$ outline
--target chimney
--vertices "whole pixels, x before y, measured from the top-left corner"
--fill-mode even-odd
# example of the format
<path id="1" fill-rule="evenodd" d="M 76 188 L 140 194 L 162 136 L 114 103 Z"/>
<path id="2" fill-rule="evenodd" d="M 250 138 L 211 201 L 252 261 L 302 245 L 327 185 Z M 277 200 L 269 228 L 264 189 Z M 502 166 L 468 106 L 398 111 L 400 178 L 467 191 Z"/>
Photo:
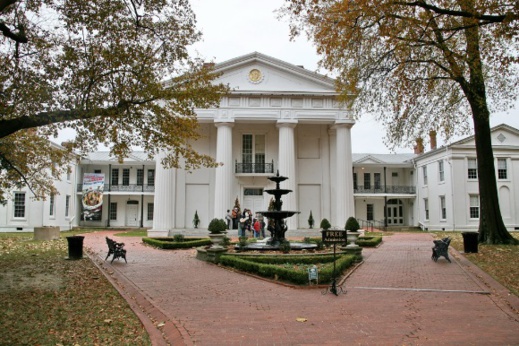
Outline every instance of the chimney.
<path id="1" fill-rule="evenodd" d="M 416 145 L 414 147 L 414 153 L 417 154 L 422 154 L 424 151 L 423 143 L 423 139 L 421 138 L 417 138 L 416 141 Z"/>
<path id="2" fill-rule="evenodd" d="M 435 150 L 437 147 L 437 142 L 436 135 L 437 135 L 436 131 L 433 130 L 429 132 L 430 140 L 430 144 L 431 150 Z"/>

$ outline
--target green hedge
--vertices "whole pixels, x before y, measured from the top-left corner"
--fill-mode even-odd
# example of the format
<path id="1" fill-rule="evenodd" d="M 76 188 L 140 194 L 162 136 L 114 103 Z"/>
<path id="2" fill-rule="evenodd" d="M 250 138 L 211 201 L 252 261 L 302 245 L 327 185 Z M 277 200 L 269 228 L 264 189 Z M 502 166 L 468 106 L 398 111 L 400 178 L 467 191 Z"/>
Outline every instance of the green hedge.
<path id="1" fill-rule="evenodd" d="M 208 238 L 185 238 L 185 240 L 181 242 L 174 242 L 172 237 L 164 237 L 150 238 L 146 237 L 141 239 L 143 242 L 152 246 L 163 249 L 176 249 L 191 248 L 209 245 L 213 242 Z"/>
<path id="2" fill-rule="evenodd" d="M 356 242 L 356 244 L 362 247 L 375 247 L 382 242 L 382 237 L 380 236 L 376 236 L 378 237 L 359 237 Z"/>
<path id="3" fill-rule="evenodd" d="M 252 258 L 248 258 L 240 256 L 228 255 L 222 255 L 220 258 L 220 264 L 226 266 L 232 267 L 242 271 L 255 274 L 266 278 L 277 279 L 300 285 L 308 284 L 308 272 L 301 270 L 297 271 L 281 267 L 271 263 L 261 263 L 263 259 L 258 261 L 258 257 Z M 341 273 L 355 262 L 355 256 L 351 255 L 341 255 L 335 260 L 337 273 Z M 333 274 L 333 254 L 329 263 L 324 267 L 319 270 L 319 283 L 331 283 Z M 281 263 L 303 263 L 302 258 L 310 260 L 310 256 L 306 257 L 292 257 L 290 262 L 286 260 Z M 323 256 L 314 256 L 319 259 L 319 263 L 324 263 Z M 271 260 L 273 257 L 266 257 Z M 308 262 L 311 263 L 316 263 L 318 262 Z M 290 256 L 286 256 L 288 259 Z"/>

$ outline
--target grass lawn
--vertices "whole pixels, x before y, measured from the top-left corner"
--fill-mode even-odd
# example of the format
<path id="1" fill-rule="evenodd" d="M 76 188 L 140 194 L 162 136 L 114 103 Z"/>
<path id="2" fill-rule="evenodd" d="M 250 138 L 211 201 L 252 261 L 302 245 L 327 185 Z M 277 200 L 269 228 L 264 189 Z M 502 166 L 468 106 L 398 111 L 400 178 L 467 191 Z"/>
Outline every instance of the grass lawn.
<path id="1" fill-rule="evenodd" d="M 2 309 L 0 316 L 0 344 L 7 345 L 151 345 L 148 334 L 127 303 L 89 259 L 67 260 L 68 246 L 65 237 L 71 233 L 63 233 L 61 240 L 47 241 L 33 241 L 33 233 L 0 234 L 0 305 Z"/>

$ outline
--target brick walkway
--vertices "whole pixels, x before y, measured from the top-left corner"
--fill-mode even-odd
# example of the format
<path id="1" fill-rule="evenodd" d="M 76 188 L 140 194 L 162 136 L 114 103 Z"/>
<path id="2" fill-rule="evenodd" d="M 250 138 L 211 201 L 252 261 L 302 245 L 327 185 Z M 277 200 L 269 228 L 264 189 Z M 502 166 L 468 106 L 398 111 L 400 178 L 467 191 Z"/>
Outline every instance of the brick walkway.
<path id="1" fill-rule="evenodd" d="M 117 238 L 116 232 L 96 232 L 85 236 L 85 246 L 91 256 L 127 300 L 146 326 L 155 345 L 375 345 L 519 345 L 519 299 L 469 262 L 455 250 L 451 249 L 451 264 L 442 258 L 435 262 L 431 260 L 432 235 L 426 233 L 398 234 L 385 238 L 382 246 L 364 251 L 365 262 L 344 282 L 345 295 L 322 294 L 321 289 L 295 289 L 237 273 L 196 259 L 194 250 L 163 251 L 144 246 L 138 238 Z M 128 264 L 116 260 L 112 265 L 104 260 L 107 252 L 104 238 L 106 234 L 126 244 Z M 305 318 L 306 322 L 299 322 L 297 318 Z"/>

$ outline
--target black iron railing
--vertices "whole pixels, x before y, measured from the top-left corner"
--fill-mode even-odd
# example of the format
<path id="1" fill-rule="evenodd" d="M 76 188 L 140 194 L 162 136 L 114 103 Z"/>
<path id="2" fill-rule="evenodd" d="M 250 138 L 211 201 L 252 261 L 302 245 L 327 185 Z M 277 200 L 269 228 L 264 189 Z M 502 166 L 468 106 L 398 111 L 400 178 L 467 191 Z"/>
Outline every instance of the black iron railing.
<path id="1" fill-rule="evenodd" d="M 360 186 L 354 187 L 354 193 L 364 193 L 381 194 L 385 193 L 400 194 L 416 194 L 416 186 L 408 186 L 390 185 L 387 186 L 369 186 L 371 187 Z"/>
<path id="2" fill-rule="evenodd" d="M 136 192 L 134 193 L 143 192 L 154 192 L 155 190 L 155 186 L 153 185 L 139 185 L 135 184 L 123 185 L 115 185 L 105 184 L 104 187 L 104 192 Z M 77 192 L 81 192 L 82 190 L 82 184 L 78 184 L 77 187 Z"/>
<path id="3" fill-rule="evenodd" d="M 379 230 L 386 231 L 386 226 L 385 226 L 383 221 L 369 220 L 365 220 L 357 218 L 358 223 L 359 221 L 360 228 L 369 231 Z"/>
<path id="4" fill-rule="evenodd" d="M 273 174 L 274 172 L 274 165 L 273 161 L 270 163 L 240 163 L 236 162 L 235 165 L 235 173 L 252 173 L 250 174 L 256 173 L 256 174 L 260 173 L 264 173 Z"/>

